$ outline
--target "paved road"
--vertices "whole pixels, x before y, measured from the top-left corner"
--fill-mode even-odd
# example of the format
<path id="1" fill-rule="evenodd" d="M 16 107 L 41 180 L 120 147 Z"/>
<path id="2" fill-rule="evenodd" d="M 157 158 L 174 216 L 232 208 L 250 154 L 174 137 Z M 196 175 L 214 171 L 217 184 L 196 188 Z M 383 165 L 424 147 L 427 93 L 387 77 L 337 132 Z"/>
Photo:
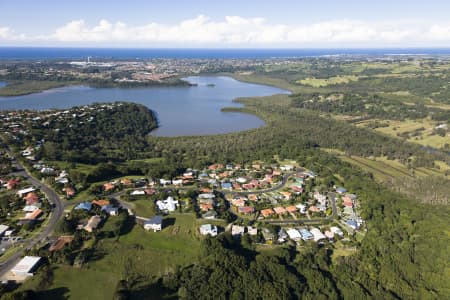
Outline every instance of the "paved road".
<path id="1" fill-rule="evenodd" d="M 0 266 L 0 277 L 7 273 L 18 261 L 23 253 L 24 249 L 30 249 L 40 242 L 45 240 L 53 231 L 56 226 L 58 221 L 62 216 L 64 211 L 64 207 L 60 198 L 56 192 L 52 189 L 35 178 L 24 169 L 20 162 L 14 160 L 13 166 L 19 171 L 14 173 L 15 175 L 22 176 L 28 180 L 32 185 L 38 188 L 45 193 L 50 203 L 54 205 L 54 208 L 50 215 L 50 218 L 45 228 L 35 237 L 31 239 L 24 241 L 23 248 L 18 251 L 4 262 Z M 11 151 L 10 153 L 11 157 L 12 155 Z"/>

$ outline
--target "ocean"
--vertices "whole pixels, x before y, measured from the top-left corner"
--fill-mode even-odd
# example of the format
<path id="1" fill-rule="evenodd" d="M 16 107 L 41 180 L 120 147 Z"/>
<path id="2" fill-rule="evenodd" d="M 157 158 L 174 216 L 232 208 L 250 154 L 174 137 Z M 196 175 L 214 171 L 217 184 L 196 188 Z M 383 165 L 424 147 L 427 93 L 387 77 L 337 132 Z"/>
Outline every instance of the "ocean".
<path id="1" fill-rule="evenodd" d="M 374 49 L 178 49 L 172 48 L 168 49 L 154 48 L 149 49 L 135 48 L 55 48 L 33 47 L 0 47 L 0 60 L 29 60 L 76 59 L 83 59 L 90 55 L 92 58 L 115 59 L 137 59 L 168 58 L 219 59 L 223 58 L 252 59 L 277 58 L 291 58 L 353 55 L 372 56 L 395 55 L 450 55 L 450 48 L 408 48 L 402 49 L 398 48 Z"/>

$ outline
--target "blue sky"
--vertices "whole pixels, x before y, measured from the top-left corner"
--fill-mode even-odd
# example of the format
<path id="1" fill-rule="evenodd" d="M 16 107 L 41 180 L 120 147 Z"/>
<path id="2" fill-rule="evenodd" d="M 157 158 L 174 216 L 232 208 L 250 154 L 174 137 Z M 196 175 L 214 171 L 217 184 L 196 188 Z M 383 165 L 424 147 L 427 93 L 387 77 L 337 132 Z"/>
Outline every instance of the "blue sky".
<path id="1" fill-rule="evenodd" d="M 6 1 L 0 0 L 0 45 L 94 46 L 141 47 L 161 46 L 170 47 L 188 46 L 197 47 L 396 47 L 418 46 L 425 47 L 450 47 L 450 1 L 442 0 L 419 1 L 415 0 L 382 0 L 374 1 L 338 0 L 292 1 L 284 0 L 270 1 L 240 0 L 216 1 L 172 0 L 166 1 L 120 0 L 79 0 L 75 1 L 23 0 Z"/>

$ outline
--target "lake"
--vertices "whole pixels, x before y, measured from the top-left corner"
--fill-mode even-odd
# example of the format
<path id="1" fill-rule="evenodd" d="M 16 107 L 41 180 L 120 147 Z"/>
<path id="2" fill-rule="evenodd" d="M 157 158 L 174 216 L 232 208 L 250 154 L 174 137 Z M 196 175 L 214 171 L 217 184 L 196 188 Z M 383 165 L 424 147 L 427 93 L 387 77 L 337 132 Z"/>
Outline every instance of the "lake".
<path id="1" fill-rule="evenodd" d="M 198 135 L 228 133 L 255 128 L 265 125 L 263 121 L 256 116 L 235 112 L 221 112 L 221 108 L 240 105 L 231 101 L 239 97 L 266 96 L 276 94 L 285 94 L 290 93 L 285 90 L 269 86 L 241 82 L 227 76 L 192 76 L 184 79 L 198 86 L 186 87 L 153 87 L 131 88 L 93 88 L 85 86 L 75 86 L 52 89 L 40 93 L 11 97 L 0 97 L 0 110 L 15 109 L 36 109 L 67 108 L 99 102 L 126 101 L 138 103 L 145 105 L 157 113 L 160 127 L 151 133 L 152 135 L 164 136 Z"/>

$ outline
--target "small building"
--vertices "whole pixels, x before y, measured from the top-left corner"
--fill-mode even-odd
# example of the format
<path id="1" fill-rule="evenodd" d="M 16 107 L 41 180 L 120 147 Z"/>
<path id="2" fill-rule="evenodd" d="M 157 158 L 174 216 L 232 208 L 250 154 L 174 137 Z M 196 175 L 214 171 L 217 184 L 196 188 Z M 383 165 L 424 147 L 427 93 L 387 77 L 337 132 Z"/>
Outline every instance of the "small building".
<path id="1" fill-rule="evenodd" d="M 284 243 L 288 237 L 287 231 L 282 228 L 281 228 L 278 233 L 278 242 L 280 243 Z"/>
<path id="2" fill-rule="evenodd" d="M 283 215 L 287 213 L 287 212 L 285 208 L 280 206 L 281 207 L 276 207 L 272 210 L 274 210 L 276 214 L 281 215 Z"/>
<path id="3" fill-rule="evenodd" d="M 96 215 L 94 216 L 92 216 L 88 221 L 88 223 L 82 228 L 88 232 L 92 232 L 97 228 L 100 223 L 102 219 L 100 216 Z"/>
<path id="4" fill-rule="evenodd" d="M 306 212 L 306 206 L 303 204 L 299 204 L 295 205 L 299 210 L 300 213 L 305 214 Z"/>
<path id="5" fill-rule="evenodd" d="M 36 190 L 34 187 L 27 187 L 29 188 L 22 189 L 17 192 L 17 195 L 21 198 L 27 195 L 28 193 L 33 192 Z"/>
<path id="6" fill-rule="evenodd" d="M 176 210 L 178 204 L 178 200 L 174 200 L 173 197 L 169 196 L 166 200 L 160 200 L 156 201 L 156 204 L 159 210 L 162 211 L 172 212 Z"/>
<path id="7" fill-rule="evenodd" d="M 146 194 L 144 190 L 135 190 L 131 192 L 130 195 L 135 196 L 142 196 Z"/>
<path id="8" fill-rule="evenodd" d="M 106 206 L 110 204 L 110 201 L 105 199 L 101 199 L 99 200 L 93 200 L 91 203 L 100 207 L 102 207 Z"/>
<path id="9" fill-rule="evenodd" d="M 33 276 L 33 272 L 36 268 L 41 259 L 41 257 L 33 256 L 26 256 L 20 260 L 11 270 L 12 274 L 16 276 L 21 276 L 26 277 Z"/>
<path id="10" fill-rule="evenodd" d="M 250 214 L 255 212 L 255 211 L 254 207 L 248 206 L 240 206 L 242 207 L 238 207 L 238 212 L 242 214 Z"/>
<path id="11" fill-rule="evenodd" d="M 161 231 L 162 229 L 163 220 L 162 216 L 157 215 L 150 219 L 144 222 L 143 226 L 145 230 L 153 230 L 154 232 Z"/>
<path id="12" fill-rule="evenodd" d="M 50 252 L 59 251 L 63 249 L 66 244 L 69 244 L 73 241 L 74 237 L 74 236 L 61 236 L 50 246 L 49 250 Z"/>
<path id="13" fill-rule="evenodd" d="M 211 235 L 212 237 L 217 236 L 218 231 L 217 226 L 210 224 L 203 224 L 202 226 L 201 224 L 199 231 L 200 229 L 200 234 L 205 235 Z"/>
<path id="14" fill-rule="evenodd" d="M 113 216 L 117 216 L 119 214 L 119 210 L 118 208 L 113 206 L 109 204 L 110 205 L 106 205 L 102 206 L 101 210 L 107 213 L 108 215 Z"/>
<path id="15" fill-rule="evenodd" d="M 326 239 L 326 236 L 317 228 L 312 228 L 310 231 L 313 236 L 314 241 L 316 241 L 316 242 L 320 240 Z"/>
<path id="16" fill-rule="evenodd" d="M 32 212 L 26 214 L 24 219 L 27 220 L 36 220 L 36 218 L 37 218 L 42 214 L 42 210 L 41 209 L 37 209 Z"/>
<path id="17" fill-rule="evenodd" d="M 353 229 L 356 230 L 359 228 L 359 224 L 354 220 L 352 219 L 350 219 L 346 221 L 346 224 Z"/>
<path id="18" fill-rule="evenodd" d="M 274 214 L 274 211 L 270 208 L 262 210 L 261 211 L 261 215 L 265 218 L 270 216 Z"/>
<path id="19" fill-rule="evenodd" d="M 232 190 L 232 184 L 228 182 L 223 183 L 221 185 L 222 189 L 228 190 Z"/>
<path id="20" fill-rule="evenodd" d="M 247 227 L 247 233 L 252 236 L 256 236 L 258 231 L 256 227 L 248 226 Z"/>
<path id="21" fill-rule="evenodd" d="M 202 216 L 202 218 L 207 219 L 216 219 L 217 217 L 217 212 L 213 210 L 212 210 L 205 212 Z"/>
<path id="22" fill-rule="evenodd" d="M 299 241 L 302 237 L 300 233 L 297 229 L 293 228 L 289 228 L 286 232 L 290 239 L 295 241 Z"/>
<path id="23" fill-rule="evenodd" d="M 336 235 L 337 235 L 341 237 L 345 234 L 343 232 L 339 227 L 333 226 L 331 228 L 330 226 L 330 231 Z"/>
<path id="24" fill-rule="evenodd" d="M 263 237 L 266 242 L 267 243 L 271 244 L 275 238 L 275 234 L 271 232 L 268 228 L 262 228 L 261 232 L 263 236 Z"/>
<path id="25" fill-rule="evenodd" d="M 90 202 L 86 201 L 85 202 L 79 203 L 75 208 L 75 210 L 81 210 L 81 209 L 86 211 L 90 211 L 92 208 L 92 204 Z"/>
<path id="26" fill-rule="evenodd" d="M 9 228 L 9 226 L 2 224 L 0 224 L 0 237 L 2 237 Z"/>
<path id="27" fill-rule="evenodd" d="M 231 233 L 233 237 L 238 237 L 245 233 L 245 227 L 243 226 L 236 225 L 232 225 L 232 228 Z"/>
<path id="28" fill-rule="evenodd" d="M 342 187 L 338 187 L 337 189 L 336 187 L 336 192 L 339 194 L 344 194 L 348 191 L 346 189 Z"/>
<path id="29" fill-rule="evenodd" d="M 306 241 L 314 239 L 314 237 L 311 232 L 306 229 L 300 229 L 299 231 L 303 240 Z"/>

